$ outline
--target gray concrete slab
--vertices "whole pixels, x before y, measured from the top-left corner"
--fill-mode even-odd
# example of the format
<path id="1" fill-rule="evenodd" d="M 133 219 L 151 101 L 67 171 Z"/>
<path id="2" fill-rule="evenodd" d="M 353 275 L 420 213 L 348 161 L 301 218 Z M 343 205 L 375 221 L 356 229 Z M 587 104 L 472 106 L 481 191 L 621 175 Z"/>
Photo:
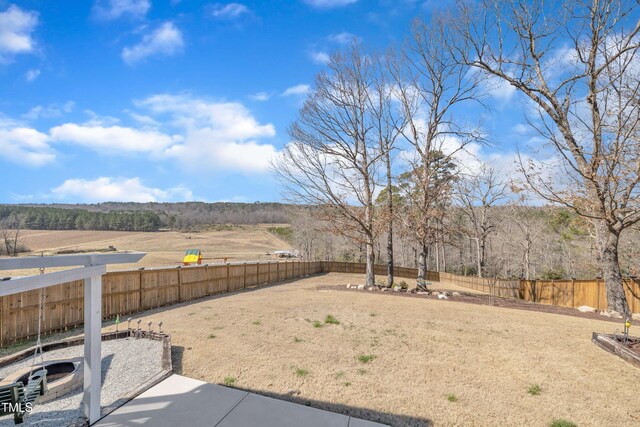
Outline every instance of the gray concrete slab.
<path id="1" fill-rule="evenodd" d="M 150 426 L 155 427 L 197 426 L 213 426 L 223 419 L 248 393 L 246 392 L 204 382 L 177 375 L 173 375 L 145 392 L 99 421 L 95 426 L 104 427 Z"/>
<path id="2" fill-rule="evenodd" d="M 215 427 L 231 427 L 250 426 L 273 427 L 348 427 L 349 417 L 347 416 L 276 399 L 250 393 L 240 404 Z"/>
<path id="3" fill-rule="evenodd" d="M 388 427 L 387 425 L 361 419 L 351 417 L 349 423 L 348 427 Z"/>
<path id="4" fill-rule="evenodd" d="M 95 424 L 94 427 L 173 427 L 182 426 L 205 427 L 249 427 L 253 426 L 268 427 L 379 427 L 384 425 L 289 402 L 230 388 L 208 383 L 177 375 L 173 375 L 116 410 Z"/>

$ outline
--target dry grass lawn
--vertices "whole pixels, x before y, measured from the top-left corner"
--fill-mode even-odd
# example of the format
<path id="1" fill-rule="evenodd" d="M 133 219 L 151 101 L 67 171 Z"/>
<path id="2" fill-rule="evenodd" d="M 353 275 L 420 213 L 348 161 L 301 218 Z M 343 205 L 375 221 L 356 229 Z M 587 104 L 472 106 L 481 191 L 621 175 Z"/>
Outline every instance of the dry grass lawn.
<path id="1" fill-rule="evenodd" d="M 72 230 L 68 231 L 23 230 L 22 242 L 32 251 L 23 255 L 53 254 L 61 250 L 99 250 L 113 246 L 118 250 L 140 251 L 148 253 L 140 262 L 134 265 L 112 265 L 109 270 L 118 270 L 143 266 L 147 267 L 174 266 L 182 260 L 184 253 L 187 249 L 201 249 L 205 257 L 221 258 L 228 257 L 230 262 L 236 261 L 276 259 L 266 253 L 289 248 L 289 244 L 267 231 L 267 225 L 252 226 L 246 225 L 227 230 L 191 233 L 173 232 L 155 232 L 81 231 Z M 213 263 L 223 261 L 220 259 L 203 261 Z M 38 273 L 22 271 L 21 275 Z"/>
<path id="2" fill-rule="evenodd" d="M 173 340 L 175 368 L 184 375 L 216 383 L 234 383 L 234 386 L 394 425 L 479 426 L 547 426 L 555 419 L 567 419 L 581 426 L 640 426 L 640 370 L 591 344 L 591 331 L 613 332 L 619 326 L 613 323 L 549 314 L 446 301 L 399 297 L 369 292 L 358 293 L 316 289 L 320 286 L 362 281 L 360 276 L 331 273 L 273 286 L 214 297 L 144 314 L 145 320 L 163 321 Z M 539 385 L 540 394 L 531 396 L 527 390 L 534 385 Z M 341 323 L 331 324 L 323 322 L 330 313 Z"/>

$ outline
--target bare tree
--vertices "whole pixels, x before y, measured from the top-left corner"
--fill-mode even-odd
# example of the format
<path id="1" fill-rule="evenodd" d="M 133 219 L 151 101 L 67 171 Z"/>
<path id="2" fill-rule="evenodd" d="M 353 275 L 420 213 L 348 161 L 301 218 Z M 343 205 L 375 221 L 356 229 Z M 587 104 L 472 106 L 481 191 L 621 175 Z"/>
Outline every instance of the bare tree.
<path id="1" fill-rule="evenodd" d="M 363 53 L 355 42 L 347 53 L 334 55 L 328 65 L 329 71 L 320 73 L 316 80 L 315 88 L 308 97 L 289 131 L 292 140 L 274 162 L 273 169 L 287 188 L 287 197 L 294 202 L 318 205 L 317 211 L 333 231 L 365 246 L 366 254 L 366 285 L 375 286 L 374 265 L 375 258 L 374 245 L 378 228 L 374 195 L 380 176 L 380 163 L 383 156 L 370 107 L 374 81 L 376 76 L 375 67 L 372 57 Z"/>
<path id="2" fill-rule="evenodd" d="M 426 274 L 429 246 L 438 240 L 445 206 L 450 202 L 449 192 L 454 175 L 455 157 L 470 142 L 479 140 L 480 134 L 454 114 L 461 104 L 477 99 L 478 81 L 470 75 L 458 56 L 465 46 L 458 46 L 448 30 L 449 18 L 436 14 L 428 23 L 418 20 L 413 25 L 411 38 L 404 50 L 402 58 L 390 67 L 404 118 L 402 132 L 403 139 L 407 141 L 414 157 L 406 157 L 409 167 L 402 187 L 407 206 L 403 221 L 419 245 L 418 279 L 424 279 Z M 450 42 L 456 49 L 445 42 Z"/>
<path id="3" fill-rule="evenodd" d="M 483 162 L 479 171 L 468 175 L 457 183 L 456 193 L 455 197 L 468 221 L 466 231 L 467 236 L 474 241 L 476 248 L 477 277 L 483 277 L 487 256 L 487 244 L 489 236 L 496 230 L 496 218 L 492 216 L 492 211 L 498 203 L 506 197 L 508 183 L 502 179 L 493 167 Z"/>
<path id="4" fill-rule="evenodd" d="M 396 215 L 394 207 L 395 189 L 393 183 L 394 177 L 392 171 L 392 153 L 396 147 L 398 139 L 406 124 L 406 119 L 397 104 L 391 79 L 388 72 L 395 59 L 394 54 L 391 52 L 384 57 L 378 57 L 376 64 L 376 74 L 372 84 L 369 108 L 373 119 L 373 134 L 378 140 L 380 145 L 379 150 L 383 157 L 384 167 L 384 173 L 386 180 L 381 199 L 385 204 L 386 210 L 379 212 L 381 223 L 386 224 L 387 280 L 387 286 L 392 287 L 394 279 L 394 250 L 393 246 L 394 230 L 394 223 Z"/>
<path id="5" fill-rule="evenodd" d="M 10 256 L 16 256 L 20 250 L 20 241 L 23 219 L 20 217 L 12 215 L 0 222 L 0 235 L 3 241 L 6 254 Z"/>
<path id="6" fill-rule="evenodd" d="M 534 163 L 522 165 L 527 181 L 538 194 L 548 200 L 568 207 L 590 220 L 594 227 L 607 292 L 608 308 L 622 313 L 628 311 L 618 257 L 618 249 L 621 233 L 640 220 L 640 207 L 638 185 L 640 181 L 640 154 L 638 136 L 640 118 L 638 98 L 640 87 L 638 56 L 640 23 L 637 0 L 569 0 L 554 2 L 539 0 L 485 0 L 482 6 L 476 8 L 462 2 L 458 3 L 458 30 L 468 49 L 461 52 L 465 62 L 486 75 L 511 85 L 532 102 L 538 115 L 529 119 L 530 124 L 543 138 L 554 163 L 546 162 L 546 167 L 536 168 Z M 560 171 L 553 180 L 544 175 L 552 168 Z"/>
<path id="7" fill-rule="evenodd" d="M 509 206 L 509 219 L 515 224 L 516 228 L 519 232 L 519 236 L 511 236 L 512 246 L 515 246 L 521 254 L 522 273 L 521 277 L 527 280 L 534 278 L 532 271 L 532 256 L 534 245 L 543 234 L 548 227 L 546 223 L 547 216 L 544 211 L 533 209 L 528 209 L 529 200 L 524 190 L 513 185 L 511 187 L 512 193 L 516 196 Z"/>

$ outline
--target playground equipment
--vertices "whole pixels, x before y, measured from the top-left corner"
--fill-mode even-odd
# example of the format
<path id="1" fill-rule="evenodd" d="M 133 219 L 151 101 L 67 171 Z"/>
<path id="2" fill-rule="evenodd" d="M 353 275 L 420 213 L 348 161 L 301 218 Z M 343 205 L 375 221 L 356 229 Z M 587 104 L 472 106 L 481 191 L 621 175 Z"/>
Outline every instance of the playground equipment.
<path id="1" fill-rule="evenodd" d="M 188 249 L 185 253 L 182 263 L 184 266 L 195 265 L 201 265 L 203 260 L 222 260 L 225 264 L 229 258 L 235 258 L 233 257 L 203 257 L 202 253 L 200 249 Z"/>

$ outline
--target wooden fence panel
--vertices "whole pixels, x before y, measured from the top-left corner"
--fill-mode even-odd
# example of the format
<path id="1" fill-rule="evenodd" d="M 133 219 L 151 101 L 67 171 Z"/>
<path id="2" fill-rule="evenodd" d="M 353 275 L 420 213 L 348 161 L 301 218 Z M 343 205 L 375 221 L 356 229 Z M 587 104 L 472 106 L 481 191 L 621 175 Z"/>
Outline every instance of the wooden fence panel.
<path id="1" fill-rule="evenodd" d="M 110 318 L 114 316 L 132 313 L 140 309 L 141 305 L 140 299 L 141 293 L 141 273 L 135 272 L 115 272 L 103 276 L 102 280 L 103 292 L 103 299 L 102 312 L 103 318 Z M 83 298 L 82 289 L 79 289 L 80 293 L 79 298 Z"/>
<path id="2" fill-rule="evenodd" d="M 154 308 L 178 302 L 179 300 L 179 269 L 156 270 L 146 270 L 141 273 L 141 309 L 145 309 Z"/>
<path id="3" fill-rule="evenodd" d="M 212 295 L 228 291 L 228 285 L 229 281 L 228 277 L 229 267 L 228 265 L 217 265 L 215 266 L 210 266 L 206 267 L 207 274 L 208 280 L 208 289 L 209 295 Z"/>
<path id="4" fill-rule="evenodd" d="M 179 269 L 179 297 L 180 301 L 188 301 L 210 295 L 209 288 L 209 278 L 207 272 L 207 268 L 197 267 L 184 267 Z"/>
<path id="5" fill-rule="evenodd" d="M 239 265 L 230 265 L 229 268 L 228 291 L 233 291 L 238 290 L 244 288 L 245 284 L 245 267 L 244 263 Z"/>

